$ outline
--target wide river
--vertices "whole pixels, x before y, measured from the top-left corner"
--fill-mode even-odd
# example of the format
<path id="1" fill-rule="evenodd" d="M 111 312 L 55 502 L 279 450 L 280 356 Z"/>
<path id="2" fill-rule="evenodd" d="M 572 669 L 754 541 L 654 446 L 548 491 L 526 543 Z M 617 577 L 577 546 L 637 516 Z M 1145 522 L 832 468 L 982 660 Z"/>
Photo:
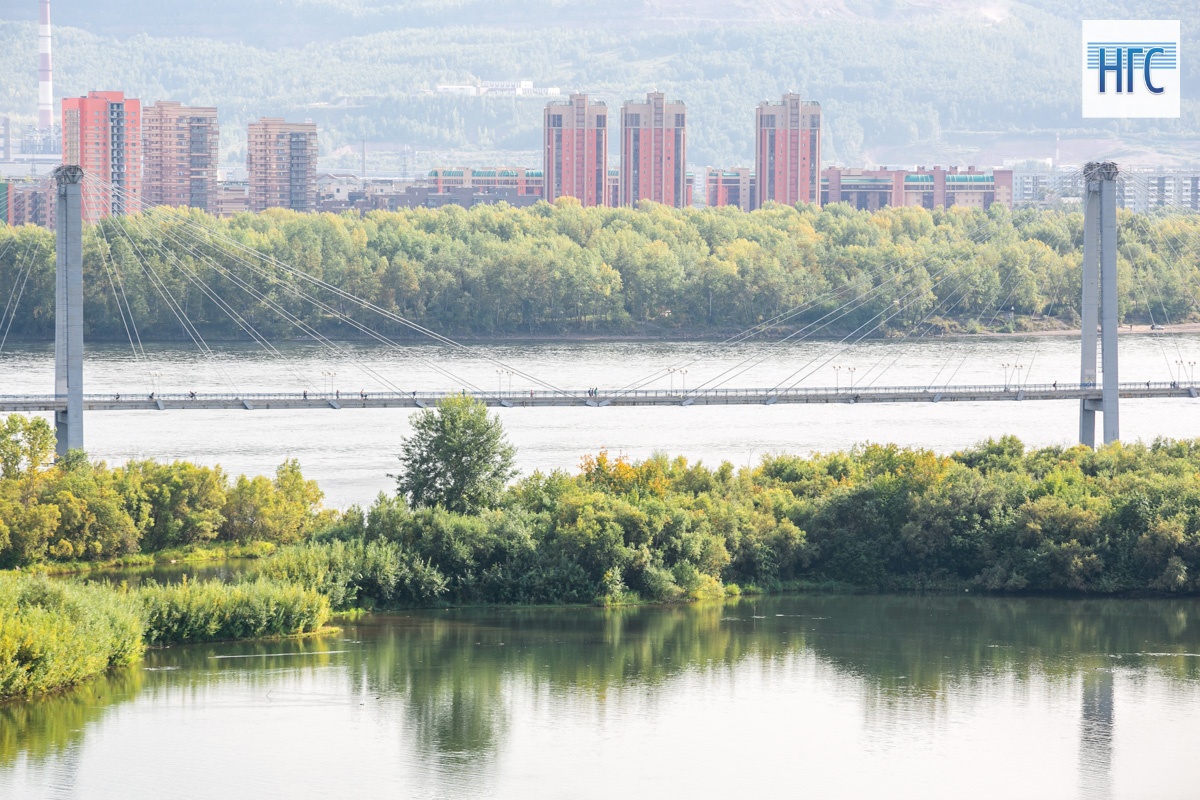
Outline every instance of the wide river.
<path id="1" fill-rule="evenodd" d="M 638 798 L 795 797 L 818 798 L 1196 798 L 1196 724 L 1200 713 L 1200 601 L 1003 599 L 962 597 L 829 596 L 752 598 L 677 608 L 441 610 L 365 618 L 336 634 L 308 640 L 182 647 L 148 653 L 143 666 L 115 673 L 71 693 L 34 702 L 0 705 L 0 798 L 51 798 Z"/>
<path id="2" fill-rule="evenodd" d="M 0 706 L 0 798 L 531 798 L 798 796 L 818 798 L 1152 798 L 1200 796 L 1194 749 L 1200 701 L 1200 601 L 1086 601 L 982 598 L 798 596 L 661 608 L 444 610 L 365 618 L 332 635 L 301 641 L 183 647 L 150 652 L 143 664 L 57 697 Z M 177 346 L 151 347 L 145 362 L 114 346 L 92 347 L 85 367 L 89 392 L 375 390 L 374 373 L 407 390 L 456 388 L 430 361 L 479 386 L 530 387 L 487 357 L 564 387 L 618 388 L 667 366 L 688 365 L 656 383 L 662 389 L 722 380 L 741 388 L 787 384 L 822 362 L 804 385 L 856 384 L 919 385 L 1069 381 L 1078 374 L 1078 343 L 1066 337 L 870 343 L 845 354 L 821 343 L 779 347 L 659 343 L 509 344 L 449 353 L 427 345 L 388 349 L 353 344 L 354 360 L 335 360 L 313 346 L 291 345 L 276 359 L 244 347 L 222 347 L 211 360 Z M 1010 432 L 1035 445 L 1073 443 L 1078 405 L 1071 402 L 998 402 L 985 404 L 499 409 L 524 471 L 575 467 L 581 455 L 604 449 L 639 459 L 659 450 L 707 461 L 753 464 L 768 452 L 829 450 L 871 440 L 952 450 Z M 405 411 L 94 412 L 87 415 L 87 449 L 101 459 L 183 458 L 266 475 L 283 459 L 297 457 L 335 506 L 364 503 L 389 486 L 401 439 L 411 431 Z M 1200 358 L 1200 337 L 1141 335 L 1121 341 L 1123 379 L 1176 380 Z M 1200 435 L 1200 401 L 1124 402 L 1121 427 L 1126 440 Z M 0 394 L 51 391 L 52 355 L 48 346 L 19 346 L 0 357 Z"/>
<path id="3" fill-rule="evenodd" d="M 661 376 L 646 388 L 787 386 L 803 378 L 803 386 L 919 385 L 1076 382 L 1079 374 L 1079 343 L 1074 337 L 984 338 L 866 342 L 846 351 L 834 343 L 743 344 L 726 348 L 702 343 L 609 343 L 589 342 L 480 345 L 461 350 L 418 344 L 396 348 L 351 344 L 352 358 L 336 358 L 315 345 L 284 345 L 276 358 L 248 345 L 218 345 L 212 358 L 178 345 L 146 345 L 147 359 L 135 359 L 127 346 L 91 346 L 84 366 L 87 392 L 131 393 L 205 391 L 320 392 L 332 387 L 344 392 L 461 388 L 456 378 L 485 389 L 527 390 L 533 383 L 502 371 L 510 367 L 566 389 L 620 388 L 661 371 Z M 769 451 L 811 452 L 845 448 L 869 440 L 953 451 L 992 436 L 1014 433 L 1032 445 L 1074 444 L 1078 428 L 1078 402 L 1025 402 L 632 408 L 559 407 L 498 409 L 524 471 L 577 468 L 581 456 L 601 449 L 639 459 L 661 451 L 714 465 L 725 459 L 737 465 L 755 464 Z M 86 447 L 93 456 L 119 462 L 130 458 L 187 459 L 239 472 L 270 474 L 283 459 L 298 457 L 306 475 L 318 479 L 331 506 L 368 503 L 378 491 L 392 489 L 401 439 L 410 432 L 408 411 L 348 409 L 338 411 L 96 412 L 86 415 Z M 1120 344 L 1122 381 L 1190 380 L 1200 353 L 1200 335 L 1124 335 Z M 1121 403 L 1122 436 L 1127 440 L 1200 436 L 1200 402 L 1193 400 L 1141 400 Z M 53 353 L 50 345 L 9 345 L 0 357 L 0 394 L 53 393 Z M 667 367 L 686 365 L 686 371 L 665 372 Z"/>

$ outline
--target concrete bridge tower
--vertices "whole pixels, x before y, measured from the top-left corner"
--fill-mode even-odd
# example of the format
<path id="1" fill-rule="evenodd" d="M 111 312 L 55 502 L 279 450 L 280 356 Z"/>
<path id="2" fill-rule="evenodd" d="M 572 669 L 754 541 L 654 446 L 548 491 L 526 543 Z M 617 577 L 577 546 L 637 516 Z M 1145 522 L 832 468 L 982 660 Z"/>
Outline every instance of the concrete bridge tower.
<path id="1" fill-rule="evenodd" d="M 1091 162 L 1084 167 L 1085 197 L 1081 323 L 1081 385 L 1094 386 L 1097 381 L 1097 329 L 1099 325 L 1103 373 L 1102 399 L 1081 400 L 1079 441 L 1090 447 L 1095 447 L 1095 414 L 1102 411 L 1104 444 L 1119 440 L 1119 413 L 1117 263 L 1116 194 L 1117 165 L 1112 162 Z"/>
<path id="2" fill-rule="evenodd" d="M 55 411 L 56 451 L 60 457 L 72 449 L 83 449 L 83 333 L 82 270 L 82 209 L 81 186 L 84 176 L 82 168 L 75 165 L 65 165 L 53 171 L 57 186 L 56 237 L 55 395 L 57 404 L 65 404 L 65 408 Z"/>

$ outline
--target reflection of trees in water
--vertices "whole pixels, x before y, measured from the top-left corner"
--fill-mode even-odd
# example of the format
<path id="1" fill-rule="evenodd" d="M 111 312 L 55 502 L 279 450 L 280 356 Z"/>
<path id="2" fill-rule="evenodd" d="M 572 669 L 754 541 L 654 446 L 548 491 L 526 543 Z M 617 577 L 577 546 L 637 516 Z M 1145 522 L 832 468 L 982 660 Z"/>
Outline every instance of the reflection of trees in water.
<path id="1" fill-rule="evenodd" d="M 1040 681 L 1074 691 L 1072 681 L 1108 675 L 1107 706 L 1101 688 L 1084 690 L 1083 751 L 1096 744 L 1095 758 L 1103 755 L 1099 724 L 1107 707 L 1111 742 L 1112 685 L 1110 668 L 1146 671 L 1177 679 L 1200 678 L 1200 658 L 1139 655 L 1139 653 L 1200 653 L 1200 630 L 1188 623 L 1200 606 L 1195 601 L 1148 601 L 975 598 L 955 596 L 802 596 L 741 599 L 727 603 L 611 609 L 496 609 L 435 611 L 366 619 L 348 626 L 343 636 L 292 641 L 187 647 L 147 653 L 146 667 L 176 667 L 170 671 L 126 670 L 59 697 L 0 706 L 0 767 L 24 752 L 36 760 L 59 755 L 112 705 L 137 696 L 152 699 L 182 690 L 199 691 L 229 679 L 250 689 L 278 690 L 281 667 L 293 677 L 305 670 L 343 666 L 348 690 L 366 704 L 369 714 L 397 702 L 404 712 L 393 715 L 417 753 L 434 765 L 443 765 L 446 781 L 466 763 L 478 770 L 494 760 L 508 731 L 513 700 L 526 686 L 535 696 L 586 697 L 603 707 L 613 691 L 630 688 L 652 694 L 686 670 L 724 669 L 731 675 L 739 664 L 784 664 L 787 656 L 808 655 L 858 685 L 870 714 L 883 717 L 937 712 L 957 690 L 1004 677 L 1026 683 Z M 255 656 L 287 652 L 305 655 L 274 661 L 254 657 L 213 659 L 213 654 Z M 328 701 L 346 704 L 347 696 L 339 693 Z"/>
<path id="2" fill-rule="evenodd" d="M 61 756 L 72 744 L 82 737 L 87 726 L 103 716 L 111 706 L 136 697 L 142 687 L 143 672 L 135 667 L 115 671 L 103 678 L 92 681 L 74 690 L 31 701 L 11 701 L 0 705 L 0 765 L 7 765 L 23 754 L 34 763 Z"/>

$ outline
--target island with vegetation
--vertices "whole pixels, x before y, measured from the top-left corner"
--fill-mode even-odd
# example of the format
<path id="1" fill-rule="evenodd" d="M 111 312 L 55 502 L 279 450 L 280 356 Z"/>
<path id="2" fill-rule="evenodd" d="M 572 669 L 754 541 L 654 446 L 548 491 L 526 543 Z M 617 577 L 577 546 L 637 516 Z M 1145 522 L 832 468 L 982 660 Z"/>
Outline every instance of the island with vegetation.
<path id="1" fill-rule="evenodd" d="M 145 646 L 308 633 L 319 629 L 338 611 L 446 605 L 511 604 L 618 604 L 712 599 L 745 592 L 800 590 L 1046 593 L 1092 596 L 1193 594 L 1200 590 L 1200 440 L 1029 450 L 1009 436 L 949 455 L 874 443 L 831 454 L 766 456 L 757 467 L 708 466 L 662 455 L 635 463 L 601 453 L 584 457 L 579 472 L 537 472 L 514 480 L 513 452 L 497 419 L 472 398 L 456 397 L 416 415 L 413 435 L 402 443 L 396 493 L 340 512 L 321 508 L 321 491 L 288 461 L 274 478 L 227 478 L 219 468 L 137 461 L 114 468 L 76 453 L 51 464 L 53 435 L 43 419 L 11 415 L 0 429 L 0 560 L 11 570 L 0 574 L 0 696 L 39 694 L 137 660 Z M 116 587 L 37 574 L 138 557 L 226 554 L 231 546 L 259 556 L 238 580 Z"/>
<path id="2" fill-rule="evenodd" d="M 304 214 L 279 210 L 225 219 L 167 208 L 105 220 L 84 230 L 85 336 L 124 342 L 132 325 L 146 341 L 188 338 L 168 297 L 173 297 L 205 336 L 247 338 L 243 325 L 272 340 L 320 335 L 344 338 L 371 333 L 396 339 L 418 337 L 398 317 L 443 334 L 473 338 L 564 336 L 716 337 L 762 325 L 764 334 L 803 331 L 809 337 L 878 336 L 1063 328 L 1078 324 L 1083 214 L 1074 211 L 889 208 L 867 213 L 845 206 L 772 206 L 747 214 L 735 208 L 676 209 L 645 202 L 637 209 L 581 208 L 576 200 L 567 198 L 521 210 L 504 205 L 343 214 Z M 1120 212 L 1119 307 L 1122 322 L 1171 323 L 1195 319 L 1200 276 L 1200 218 L 1177 215 L 1151 216 Z M 0 229 L 0 285 L 22 285 L 21 300 L 11 321 L 11 337 L 37 341 L 54 336 L 53 232 L 29 226 Z"/>

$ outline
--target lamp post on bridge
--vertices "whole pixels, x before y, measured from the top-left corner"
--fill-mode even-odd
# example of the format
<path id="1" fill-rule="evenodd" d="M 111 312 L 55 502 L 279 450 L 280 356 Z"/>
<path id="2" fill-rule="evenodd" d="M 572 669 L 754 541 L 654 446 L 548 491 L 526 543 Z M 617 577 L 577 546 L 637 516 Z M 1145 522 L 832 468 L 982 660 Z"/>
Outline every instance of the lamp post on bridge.
<path id="1" fill-rule="evenodd" d="M 851 391 L 853 391 L 854 385 L 854 374 L 856 370 L 856 367 L 848 366 L 846 369 L 848 373 L 849 387 Z"/>
<path id="2" fill-rule="evenodd" d="M 322 370 L 321 373 L 322 377 L 323 387 L 327 396 L 333 393 L 333 385 L 336 372 L 329 370 Z"/>
<path id="3" fill-rule="evenodd" d="M 835 393 L 840 393 L 840 370 L 842 369 L 841 365 L 835 365 L 831 368 L 835 371 Z"/>

